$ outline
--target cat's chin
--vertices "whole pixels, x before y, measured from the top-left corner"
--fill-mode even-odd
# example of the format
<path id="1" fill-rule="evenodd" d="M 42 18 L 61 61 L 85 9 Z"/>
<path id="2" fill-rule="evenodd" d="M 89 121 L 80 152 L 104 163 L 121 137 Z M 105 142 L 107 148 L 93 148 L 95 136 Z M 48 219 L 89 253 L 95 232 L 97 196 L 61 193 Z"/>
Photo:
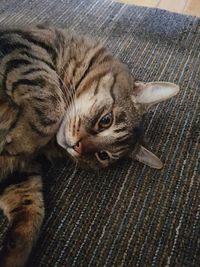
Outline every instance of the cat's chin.
<path id="1" fill-rule="evenodd" d="M 77 152 L 72 148 L 68 148 L 66 149 L 69 155 L 76 160 L 78 160 L 80 158 L 80 154 Z"/>
<path id="2" fill-rule="evenodd" d="M 94 165 L 90 163 L 86 160 L 85 161 L 84 157 L 81 157 L 81 155 L 73 149 L 72 148 L 69 148 L 65 149 L 72 160 L 76 162 L 80 168 L 81 167 L 83 169 L 93 171 L 93 170 L 97 170 L 102 169 L 96 165 Z"/>

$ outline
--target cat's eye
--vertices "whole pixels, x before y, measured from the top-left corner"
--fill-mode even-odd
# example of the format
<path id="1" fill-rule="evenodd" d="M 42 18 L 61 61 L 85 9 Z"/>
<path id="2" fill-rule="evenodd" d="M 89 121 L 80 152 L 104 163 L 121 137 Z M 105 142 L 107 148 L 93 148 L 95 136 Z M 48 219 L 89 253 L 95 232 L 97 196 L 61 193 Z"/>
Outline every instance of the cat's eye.
<path id="1" fill-rule="evenodd" d="M 113 117 L 112 112 L 110 112 L 108 113 L 100 119 L 99 123 L 98 125 L 100 129 L 105 129 L 109 127 L 110 127 L 113 121 Z"/>
<path id="2" fill-rule="evenodd" d="M 104 161 L 109 159 L 110 158 L 108 153 L 105 151 L 98 151 L 100 152 L 96 153 L 97 158 L 101 161 Z"/>

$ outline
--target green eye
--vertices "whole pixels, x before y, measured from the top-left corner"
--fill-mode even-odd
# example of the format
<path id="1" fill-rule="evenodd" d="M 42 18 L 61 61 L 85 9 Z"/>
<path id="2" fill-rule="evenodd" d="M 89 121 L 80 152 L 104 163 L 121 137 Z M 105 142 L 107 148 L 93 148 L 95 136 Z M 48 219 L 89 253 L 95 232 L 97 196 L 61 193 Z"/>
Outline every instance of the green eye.
<path id="1" fill-rule="evenodd" d="M 107 152 L 105 151 L 98 151 L 100 152 L 96 153 L 97 157 L 98 158 L 102 161 L 108 160 L 110 158 Z"/>
<path id="2" fill-rule="evenodd" d="M 110 127 L 112 123 L 113 119 L 112 112 L 109 113 L 107 113 L 104 117 L 103 116 L 99 122 L 99 125 L 98 125 L 100 129 L 105 128 L 105 129 Z"/>

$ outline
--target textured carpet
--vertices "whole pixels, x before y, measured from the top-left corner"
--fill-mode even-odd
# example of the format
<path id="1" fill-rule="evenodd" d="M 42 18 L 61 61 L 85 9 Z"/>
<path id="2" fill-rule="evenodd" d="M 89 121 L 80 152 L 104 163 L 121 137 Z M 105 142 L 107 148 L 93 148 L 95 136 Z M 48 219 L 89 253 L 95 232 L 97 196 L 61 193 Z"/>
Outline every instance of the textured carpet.
<path id="1" fill-rule="evenodd" d="M 200 101 L 200 21 L 196 18 L 170 13 L 165 11 L 128 6 L 106 0 L 91 1 L 69 0 L 51 0 L 46 1 L 36 0 L 0 0 L 0 23 L 4 24 L 52 22 L 52 24 L 65 26 L 81 33 L 86 33 L 103 40 L 113 53 L 127 63 L 135 77 L 144 81 L 163 80 L 180 84 L 181 90 L 180 94 L 166 103 L 159 104 L 155 110 L 149 113 L 145 120 L 145 125 L 152 149 L 161 157 L 165 164 L 162 171 L 153 170 L 138 163 L 129 161 L 110 169 L 98 173 L 88 172 L 76 168 L 72 162 L 60 162 L 49 170 L 45 178 L 45 196 L 47 209 L 46 218 L 38 243 L 27 266 L 32 267 L 62 267 L 82 266 L 86 267 L 101 266 L 147 267 L 152 266 L 200 266 L 200 175 L 199 171 L 200 141 L 199 131 Z M 6 228 L 6 222 L 1 214 L 0 233 L 0 239 L 4 235 Z"/>

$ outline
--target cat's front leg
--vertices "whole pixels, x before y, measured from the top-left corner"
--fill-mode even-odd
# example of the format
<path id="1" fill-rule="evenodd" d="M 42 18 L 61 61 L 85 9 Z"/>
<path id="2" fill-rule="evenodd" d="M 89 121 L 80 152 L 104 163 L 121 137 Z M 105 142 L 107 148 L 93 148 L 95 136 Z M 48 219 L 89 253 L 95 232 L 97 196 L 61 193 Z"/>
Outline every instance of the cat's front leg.
<path id="1" fill-rule="evenodd" d="M 37 240 L 44 216 L 44 209 L 42 189 L 42 185 L 41 176 L 36 173 L 18 173 L 16 172 L 3 183 L 0 184 L 0 206 L 3 210 L 9 221 L 9 229 L 4 241 L 2 250 L 0 253 L 0 267 L 20 267 L 24 266 L 36 241 Z"/>

